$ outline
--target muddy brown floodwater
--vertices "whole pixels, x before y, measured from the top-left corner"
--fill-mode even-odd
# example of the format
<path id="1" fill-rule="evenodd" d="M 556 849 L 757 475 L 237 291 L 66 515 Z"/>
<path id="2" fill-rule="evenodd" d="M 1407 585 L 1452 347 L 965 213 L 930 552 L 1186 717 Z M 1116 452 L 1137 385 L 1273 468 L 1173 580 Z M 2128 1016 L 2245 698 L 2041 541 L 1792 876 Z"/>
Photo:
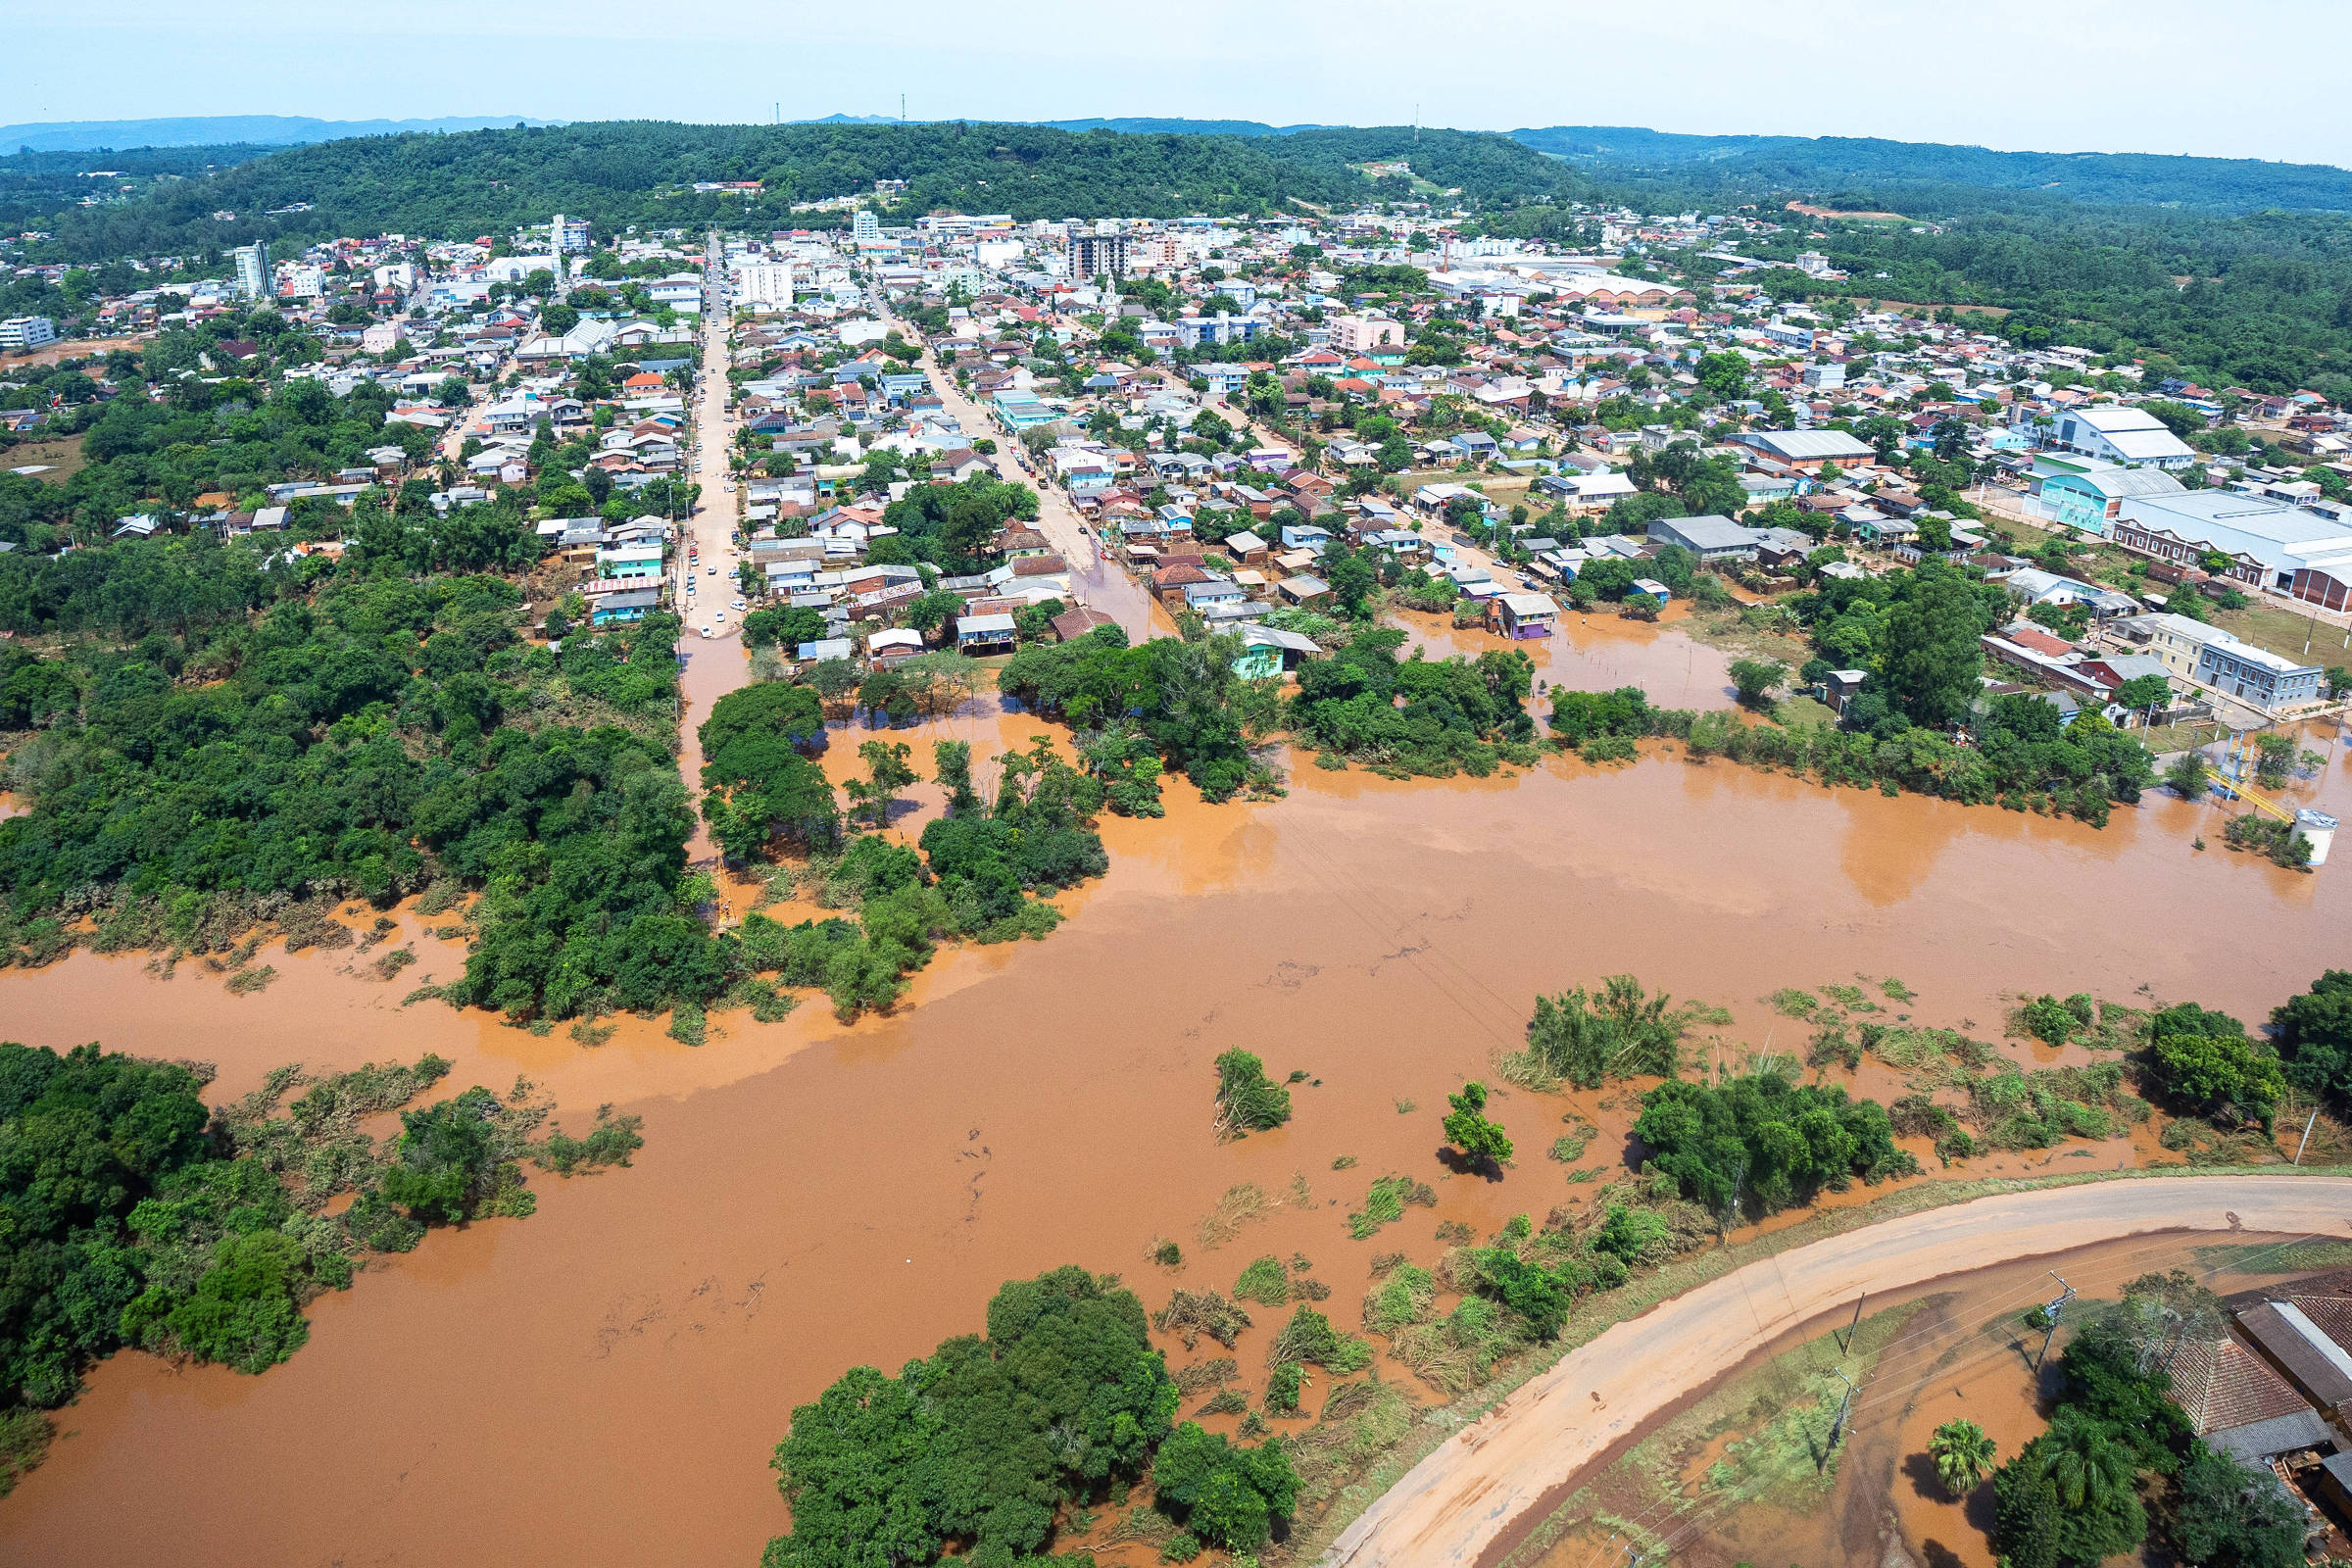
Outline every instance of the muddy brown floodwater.
<path id="1" fill-rule="evenodd" d="M 281 975 L 266 992 L 233 998 L 195 964 L 160 979 L 140 959 L 80 954 L 40 971 L 0 973 L 7 1037 L 219 1061 L 218 1096 L 240 1094 L 280 1061 L 330 1067 L 434 1050 L 457 1061 L 453 1087 L 533 1076 L 576 1118 L 603 1102 L 646 1118 L 636 1168 L 567 1182 L 540 1176 L 537 1215 L 440 1234 L 315 1305 L 309 1346 L 261 1378 L 122 1354 L 95 1369 L 48 1462 L 0 1506 L 0 1561 L 45 1564 L 750 1564 L 787 1519 L 765 1462 L 792 1410 L 856 1362 L 890 1368 L 979 1323 L 998 1283 L 1068 1261 L 1124 1274 L 1155 1305 L 1173 1282 L 1225 1289 L 1251 1255 L 1305 1251 L 1348 1323 L 1379 1249 L 1431 1252 L 1435 1221 L 1492 1228 L 1569 1196 L 1558 1166 L 1531 1156 L 1499 1183 L 1449 1177 L 1436 1157 L 1444 1094 L 1516 1045 L 1535 994 L 1628 970 L 1653 986 L 1729 1004 L 1747 1042 L 1793 1029 L 1758 1001 L 1779 987 L 1892 974 L 1918 990 L 1917 1017 L 1995 1033 L 2005 991 L 2190 997 L 2252 1018 L 2341 959 L 2351 872 L 2300 876 L 2187 843 L 2220 822 L 2169 798 L 2117 813 L 2111 828 L 1820 787 L 1731 766 L 1654 760 L 1602 772 L 1563 760 L 1514 778 L 1402 784 L 1296 764 L 1288 800 L 1208 808 L 1172 787 L 1165 821 L 1105 820 L 1110 874 L 1063 902 L 1074 917 L 1047 942 L 942 954 L 896 1015 L 841 1028 L 819 1003 L 771 1027 L 725 1014 L 699 1051 L 633 1019 L 598 1050 L 399 997 L 463 959 L 401 913 L 420 961 L 389 986 L 360 976 L 345 954 L 270 955 Z M 1308 1074 L 1288 1128 L 1219 1148 L 1209 1134 L 1210 1057 L 1236 1044 Z M 1349 1242 L 1343 1218 L 1386 1169 L 1432 1181 L 1440 1198 L 1369 1243 Z M 1196 1227 L 1228 1187 L 1248 1180 L 1283 1201 L 1222 1250 L 1201 1249 Z M 967 715 L 906 737 L 964 733 L 983 753 L 1047 727 L 977 704 Z M 1512 1094 L 1500 1117 L 1520 1138 L 1547 1142 L 1557 1103 Z M 690 650 L 689 694 L 736 653 L 699 640 Z M 1184 1243 L 1181 1272 L 1147 1261 L 1156 1237 Z"/>
<path id="2" fill-rule="evenodd" d="M 1736 694 L 1729 673 L 1731 655 L 1693 640 L 1676 624 L 1690 615 L 1686 606 L 1670 606 L 1658 623 L 1629 621 L 1608 609 L 1583 612 L 1565 608 L 1550 638 L 1513 640 L 1477 628 L 1453 628 L 1447 615 L 1399 611 L 1395 621 L 1410 633 L 1409 645 L 1425 648 L 1432 659 L 1461 654 L 1472 658 L 1489 650 L 1518 648 L 1534 660 L 1536 679 L 1574 690 L 1606 691 L 1629 685 L 1642 687 L 1652 702 L 1663 708 L 1704 710 L 1731 708 Z M 1532 706 L 1540 715 L 1549 710 L 1541 697 Z"/>

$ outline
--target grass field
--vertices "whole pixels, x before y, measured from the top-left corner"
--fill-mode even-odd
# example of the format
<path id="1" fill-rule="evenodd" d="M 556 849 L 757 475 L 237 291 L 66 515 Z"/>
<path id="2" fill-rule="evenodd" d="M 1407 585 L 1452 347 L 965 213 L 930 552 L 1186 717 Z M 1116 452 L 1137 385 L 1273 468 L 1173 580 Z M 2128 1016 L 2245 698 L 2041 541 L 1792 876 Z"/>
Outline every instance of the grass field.
<path id="1" fill-rule="evenodd" d="M 2352 663 L 2352 632 L 2270 600 L 2259 600 L 2243 611 L 2211 611 L 2211 620 L 2250 643 L 2286 658 L 2323 666 Z"/>
<path id="2" fill-rule="evenodd" d="M 82 453 L 83 435 L 24 440 L 0 450 L 0 469 L 44 465 L 48 470 L 33 476 L 44 482 L 62 484 L 86 466 Z"/>

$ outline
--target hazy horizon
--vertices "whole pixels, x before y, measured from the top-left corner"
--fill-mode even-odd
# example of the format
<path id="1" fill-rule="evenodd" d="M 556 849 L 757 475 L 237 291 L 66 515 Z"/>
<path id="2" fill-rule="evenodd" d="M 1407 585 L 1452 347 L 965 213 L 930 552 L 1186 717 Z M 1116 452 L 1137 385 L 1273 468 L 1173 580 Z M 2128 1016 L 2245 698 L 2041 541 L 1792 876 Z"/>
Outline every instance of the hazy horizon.
<path id="1" fill-rule="evenodd" d="M 789 15 L 758 0 L 708 0 L 690 13 L 656 13 L 621 0 L 516 0 L 500 11 L 452 0 L 414 0 L 395 28 L 376 15 L 323 11 L 273 0 L 219 0 L 201 14 L 157 0 L 98 0 L 75 11 L 20 19 L 9 121 L 26 123 L 250 115 L 360 120 L 499 115 L 557 120 L 657 119 L 717 123 L 896 114 L 904 91 L 909 118 L 990 121 L 1152 118 L 1440 126 L 1495 131 L 1561 124 L 1637 126 L 1680 133 L 1875 137 L 2021 151 L 2176 154 L 2352 166 L 2352 118 L 2342 114 L 2328 67 L 2352 41 L 2352 9 L 2321 0 L 2245 0 L 2219 28 L 2198 0 L 2081 0 L 2053 33 L 2046 4 L 1984 0 L 1966 14 L 1910 0 L 1805 0 L 1768 12 L 1727 0 L 1689 0 L 1671 32 L 1609 31 L 1623 8 L 1583 0 L 1465 0 L 1432 27 L 1427 11 L 1396 4 L 1202 0 L 1140 43 L 1104 38 L 1099 10 L 1051 0 L 1022 12 L 1025 30 L 933 0 L 876 14 Z M 2216 113 L 2217 87 L 2237 86 L 2261 113 Z"/>

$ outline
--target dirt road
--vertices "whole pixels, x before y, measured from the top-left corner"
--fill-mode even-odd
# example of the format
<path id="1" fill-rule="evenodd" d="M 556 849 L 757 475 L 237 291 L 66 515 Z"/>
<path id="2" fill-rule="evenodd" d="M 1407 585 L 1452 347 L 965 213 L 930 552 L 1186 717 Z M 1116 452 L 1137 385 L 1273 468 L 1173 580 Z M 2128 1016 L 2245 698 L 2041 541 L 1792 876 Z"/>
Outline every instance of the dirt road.
<path id="1" fill-rule="evenodd" d="M 2352 1229 L 2352 1177 L 2143 1178 L 2006 1195 L 1895 1219 L 1752 1263 L 1600 1334 L 1437 1448 L 1347 1529 L 1324 1558 L 1326 1568 L 1473 1563 L 1547 1493 L 1680 1396 L 1717 1380 L 1781 1334 L 1851 1304 L 1859 1294 L 1909 1287 L 1965 1269 L 2056 1252 L 2131 1234 L 2174 1230 L 2246 1230 L 2343 1237 Z"/>

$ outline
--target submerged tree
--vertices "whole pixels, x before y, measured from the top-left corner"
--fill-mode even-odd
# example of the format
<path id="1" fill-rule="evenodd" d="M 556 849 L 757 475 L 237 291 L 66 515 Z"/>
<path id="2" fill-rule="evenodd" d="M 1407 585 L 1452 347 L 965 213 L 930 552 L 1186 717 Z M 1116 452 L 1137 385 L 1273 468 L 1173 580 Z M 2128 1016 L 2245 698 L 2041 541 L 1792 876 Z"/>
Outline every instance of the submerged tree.
<path id="1" fill-rule="evenodd" d="M 1484 1114 L 1490 1094 L 1482 1082 L 1467 1082 L 1461 1092 L 1447 1097 L 1451 1109 L 1442 1123 L 1446 1142 L 1460 1152 L 1469 1165 L 1496 1168 L 1512 1159 L 1513 1144 L 1503 1128 Z"/>
<path id="2" fill-rule="evenodd" d="M 1259 1056 L 1236 1048 L 1217 1056 L 1214 1063 L 1219 1075 L 1215 1128 L 1221 1140 L 1280 1126 L 1288 1121 L 1292 1111 L 1290 1091 L 1268 1079 Z"/>
<path id="3" fill-rule="evenodd" d="M 1610 1076 L 1675 1077 L 1679 1067 L 1679 1042 L 1686 1026 L 1682 1015 L 1667 1011 L 1671 998 L 1663 992 L 1650 996 L 1633 975 L 1607 976 L 1596 995 L 1580 987 L 1556 998 L 1539 996 L 1528 1029 L 1528 1057 L 1544 1076 L 1564 1079 L 1578 1088 L 1597 1088 Z"/>
<path id="4" fill-rule="evenodd" d="M 1966 1419 L 1955 1419 L 1936 1426 L 1927 1449 L 1949 1495 L 1959 1497 L 1975 1487 L 1989 1472 L 1996 1446 L 1976 1421 Z"/>

